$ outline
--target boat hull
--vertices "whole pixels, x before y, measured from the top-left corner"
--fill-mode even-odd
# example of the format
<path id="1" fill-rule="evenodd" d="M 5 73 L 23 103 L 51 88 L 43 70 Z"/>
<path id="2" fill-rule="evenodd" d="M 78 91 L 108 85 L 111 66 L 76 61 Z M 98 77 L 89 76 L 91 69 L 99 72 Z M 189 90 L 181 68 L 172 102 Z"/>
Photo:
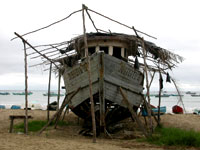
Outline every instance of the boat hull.
<path id="1" fill-rule="evenodd" d="M 120 93 L 119 87 L 121 87 L 128 99 L 130 104 L 136 111 L 144 99 L 142 94 L 143 88 L 143 83 L 144 75 L 138 70 L 137 70 L 131 65 L 124 61 L 103 53 L 103 52 L 93 54 L 90 58 L 91 68 L 92 92 L 95 105 L 95 110 L 96 116 L 100 116 L 100 122 L 106 122 L 106 126 L 131 116 L 127 108 L 127 107 L 123 101 L 123 97 Z M 86 59 L 80 63 L 75 65 L 72 67 L 65 67 L 63 75 L 67 96 L 69 96 L 75 91 L 80 88 L 79 92 L 75 95 L 69 105 L 70 109 L 76 114 L 80 117 L 91 122 L 90 99 L 89 84 L 88 77 L 87 64 L 88 66 Z"/>

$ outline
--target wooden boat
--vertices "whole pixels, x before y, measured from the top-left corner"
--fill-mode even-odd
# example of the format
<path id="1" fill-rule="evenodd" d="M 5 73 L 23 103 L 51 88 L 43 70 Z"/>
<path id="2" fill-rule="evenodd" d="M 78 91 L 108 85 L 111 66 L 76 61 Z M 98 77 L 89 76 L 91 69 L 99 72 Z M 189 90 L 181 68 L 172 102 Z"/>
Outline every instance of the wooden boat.
<path id="1" fill-rule="evenodd" d="M 5 109 L 6 108 L 5 105 L 0 105 L 0 109 Z"/>
<path id="2" fill-rule="evenodd" d="M 168 94 L 161 94 L 161 97 L 170 97 L 170 95 Z M 159 95 L 155 95 L 155 97 L 159 97 Z"/>
<path id="3" fill-rule="evenodd" d="M 200 109 L 194 109 L 193 114 L 195 114 L 200 115 Z"/>
<path id="4" fill-rule="evenodd" d="M 54 97 L 58 96 L 58 94 L 54 92 L 50 92 L 50 97 Z M 43 94 L 43 96 L 48 96 L 48 93 L 44 93 L 46 94 Z M 60 96 L 64 96 L 64 94 L 60 94 Z"/>
<path id="5" fill-rule="evenodd" d="M 14 92 L 11 94 L 16 95 L 25 95 L 25 92 Z M 28 95 L 32 95 L 33 93 L 32 92 L 28 92 Z"/>
<path id="6" fill-rule="evenodd" d="M 87 43 L 90 62 L 90 66 L 92 89 L 92 96 L 93 94 L 95 112 L 97 128 L 101 128 L 106 125 L 106 129 L 119 121 L 131 116 L 131 115 L 127 107 L 123 101 L 123 98 L 120 92 L 120 87 L 126 95 L 131 106 L 136 111 L 143 101 L 143 89 L 144 75 L 139 66 L 139 62 L 135 61 L 129 61 L 128 56 L 139 56 L 138 49 L 141 48 L 141 42 L 136 36 L 116 33 L 109 34 L 105 33 L 87 33 Z M 88 76 L 88 63 L 85 52 L 84 40 L 84 36 L 82 35 L 73 39 L 65 50 L 59 50 L 63 54 L 72 51 L 76 52 L 70 56 L 63 57 L 54 61 L 60 63 L 60 67 L 59 70 L 63 76 L 67 97 L 69 97 L 79 89 L 80 89 L 70 102 L 69 107 L 75 114 L 84 120 L 85 124 L 89 123 L 91 128 L 91 113 L 90 92 Z M 165 50 L 158 47 L 151 42 L 145 41 L 145 46 L 150 54 L 156 58 L 160 57 L 162 55 L 171 55 L 171 53 L 165 52 Z M 156 53 L 159 48 L 160 50 L 159 54 Z M 173 57 L 177 57 L 173 53 Z M 164 57 L 168 59 L 172 57 Z"/>
<path id="7" fill-rule="evenodd" d="M 160 109 L 160 115 L 162 115 L 166 113 L 166 106 L 161 106 Z M 151 109 L 153 110 L 151 111 L 153 111 L 155 115 L 157 115 L 159 110 L 157 109 L 159 108 L 155 107 Z M 142 116 L 148 116 L 148 114 L 146 110 L 144 108 L 142 111 Z"/>
<path id="8" fill-rule="evenodd" d="M 0 92 L 0 95 L 10 95 L 10 93 L 8 92 Z"/>
<path id="9" fill-rule="evenodd" d="M 125 35 L 118 34 L 114 35 L 104 34 L 98 34 L 88 34 L 88 50 L 90 54 L 91 73 L 92 87 L 92 92 L 94 100 L 95 106 L 95 112 L 96 118 L 102 118 L 96 120 L 97 125 L 105 123 L 107 127 L 119 121 L 131 116 L 126 106 L 123 101 L 119 88 L 121 87 L 128 99 L 130 104 L 135 110 L 139 107 L 143 100 L 143 82 L 144 76 L 142 72 L 138 69 L 134 68 L 133 64 L 128 62 L 128 55 L 131 55 L 131 51 L 128 51 L 128 49 L 133 49 L 134 41 L 132 41 L 132 47 L 130 44 L 130 40 L 121 38 Z M 87 67 L 88 64 L 85 58 L 85 53 L 83 45 L 83 36 L 76 38 L 75 43 L 72 43 L 69 47 L 75 48 L 81 59 L 77 60 L 74 62 L 77 56 L 71 56 L 71 58 L 66 58 L 59 61 L 63 66 L 63 77 L 66 89 L 67 96 L 69 96 L 75 91 L 80 88 L 79 92 L 73 97 L 73 99 L 69 105 L 69 107 L 75 114 L 87 121 L 91 122 L 89 86 Z"/>
<path id="10" fill-rule="evenodd" d="M 191 94 L 192 97 L 200 97 L 200 94 Z"/>
<path id="11" fill-rule="evenodd" d="M 186 94 L 197 94 L 195 92 L 187 91 Z"/>
<path id="12" fill-rule="evenodd" d="M 21 109 L 21 106 L 17 105 L 13 105 L 12 104 L 11 109 Z"/>
<path id="13" fill-rule="evenodd" d="M 172 107 L 172 112 L 176 114 L 183 114 L 183 108 L 177 105 L 176 105 Z"/>

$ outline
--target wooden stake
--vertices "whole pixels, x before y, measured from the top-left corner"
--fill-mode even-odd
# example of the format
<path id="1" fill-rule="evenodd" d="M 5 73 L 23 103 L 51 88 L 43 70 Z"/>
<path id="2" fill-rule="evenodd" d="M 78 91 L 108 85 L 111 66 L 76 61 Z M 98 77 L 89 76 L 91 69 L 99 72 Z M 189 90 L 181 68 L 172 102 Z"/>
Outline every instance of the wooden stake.
<path id="1" fill-rule="evenodd" d="M 59 110 L 59 106 L 60 94 L 60 87 L 61 77 L 61 73 L 59 69 L 58 71 L 59 75 L 58 80 L 58 90 L 57 103 L 57 112 Z"/>
<path id="2" fill-rule="evenodd" d="M 84 11 L 86 7 L 85 5 L 82 5 L 82 12 L 83 24 L 84 40 L 85 48 L 85 52 L 87 60 L 88 65 L 87 66 L 88 73 L 89 83 L 90 100 L 91 104 L 91 113 L 92 119 L 93 135 L 93 141 L 95 144 L 96 140 L 96 123 L 95 118 L 94 103 L 92 91 L 92 87 L 91 74 L 90 57 L 88 55 L 88 51 L 87 38 L 86 33 L 85 20 Z"/>
<path id="3" fill-rule="evenodd" d="M 147 131 L 145 129 L 142 123 L 139 119 L 137 115 L 129 103 L 127 98 L 123 91 L 122 90 L 121 86 L 120 88 L 120 92 L 123 98 L 123 100 L 128 108 L 130 112 L 132 115 L 132 116 L 138 125 L 141 130 L 145 136 L 146 137 L 148 137 Z"/>
<path id="4" fill-rule="evenodd" d="M 79 88 L 69 97 L 71 98 L 67 98 L 67 95 L 66 95 L 62 104 L 59 110 L 59 111 L 56 112 L 44 127 L 40 130 L 38 134 L 41 134 L 50 124 L 56 117 L 59 118 L 60 116 L 60 115 L 65 107 L 72 99 L 79 91 L 81 89 Z"/>
<path id="5" fill-rule="evenodd" d="M 48 95 L 47 108 L 47 121 L 49 121 L 49 109 L 50 97 L 50 93 L 51 79 L 51 73 L 52 67 L 52 63 L 50 63 L 49 77 L 48 90 Z"/>
<path id="6" fill-rule="evenodd" d="M 147 109 L 148 115 L 149 124 L 150 128 L 150 133 L 154 132 L 153 131 L 153 125 L 151 117 L 151 109 L 150 102 L 149 89 L 148 74 L 147 70 L 146 55 L 145 47 L 144 43 L 144 39 L 142 37 L 141 43 L 142 41 L 142 47 L 144 58 L 143 56 L 144 64 L 144 68 L 146 79 L 146 87 L 147 91 L 148 105 Z"/>
<path id="7" fill-rule="evenodd" d="M 159 98 L 158 111 L 158 126 L 160 126 L 160 110 L 161 98 L 161 94 L 162 90 L 161 87 L 162 89 L 161 84 L 161 80 L 162 76 L 161 78 L 161 72 L 159 70 L 159 77 L 160 75 L 159 84 Z"/>
<path id="8" fill-rule="evenodd" d="M 28 82 L 27 67 L 27 59 L 26 48 L 26 44 L 22 39 L 24 46 L 24 55 L 25 69 L 25 122 L 24 120 L 25 126 L 25 134 L 28 134 Z"/>

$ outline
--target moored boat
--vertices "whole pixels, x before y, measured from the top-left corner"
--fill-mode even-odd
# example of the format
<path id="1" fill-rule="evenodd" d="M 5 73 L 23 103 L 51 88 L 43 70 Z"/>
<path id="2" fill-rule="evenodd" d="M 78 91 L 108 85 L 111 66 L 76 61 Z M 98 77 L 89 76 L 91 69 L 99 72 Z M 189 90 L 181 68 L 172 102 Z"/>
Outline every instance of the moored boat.
<path id="1" fill-rule="evenodd" d="M 161 106 L 160 109 L 160 115 L 162 115 L 166 113 L 166 106 Z M 153 109 L 152 107 L 152 111 L 154 112 L 154 115 L 157 115 L 159 110 L 158 107 L 154 107 Z M 144 108 L 142 111 L 142 116 L 147 116 L 148 115 L 146 110 Z"/>
<path id="2" fill-rule="evenodd" d="M 24 95 L 27 93 L 24 92 L 14 92 L 11 94 L 16 95 Z M 34 93 L 30 92 L 29 92 L 26 94 L 31 95 Z"/>
<path id="3" fill-rule="evenodd" d="M 54 97 L 58 96 L 58 93 L 52 92 L 50 92 L 50 97 Z M 43 94 L 43 96 L 48 96 L 48 93 L 44 93 L 46 94 Z M 60 94 L 60 96 L 64 96 L 64 94 Z"/>
<path id="4" fill-rule="evenodd" d="M 183 114 L 183 108 L 177 105 L 176 105 L 172 107 L 172 112 L 176 114 Z"/>
<path id="5" fill-rule="evenodd" d="M 10 93 L 8 92 L 0 92 L 0 95 L 10 95 Z"/>
<path id="6" fill-rule="evenodd" d="M 191 94 L 192 97 L 200 97 L 200 94 Z"/>
<path id="7" fill-rule="evenodd" d="M 170 95 L 168 94 L 161 94 L 160 96 L 163 97 L 170 97 Z M 157 95 L 155 95 L 155 97 L 159 97 L 159 94 Z"/>

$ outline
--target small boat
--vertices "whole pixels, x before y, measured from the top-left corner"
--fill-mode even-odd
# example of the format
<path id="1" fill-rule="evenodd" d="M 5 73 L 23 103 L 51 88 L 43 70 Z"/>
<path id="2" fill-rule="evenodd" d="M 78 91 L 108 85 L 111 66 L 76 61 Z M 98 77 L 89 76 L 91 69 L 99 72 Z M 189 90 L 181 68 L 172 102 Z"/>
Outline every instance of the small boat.
<path id="1" fill-rule="evenodd" d="M 50 97 L 54 97 L 58 96 L 58 94 L 54 92 L 50 92 Z M 44 93 L 46 94 L 43 94 L 43 96 L 48 96 L 48 93 Z M 64 96 L 64 94 L 60 94 L 60 96 Z"/>
<path id="2" fill-rule="evenodd" d="M 5 109 L 5 105 L 0 105 L 0 109 Z"/>
<path id="3" fill-rule="evenodd" d="M 166 113 L 166 106 L 161 106 L 160 109 L 160 115 L 162 115 Z M 152 107 L 152 111 L 154 112 L 154 115 L 157 115 L 159 110 L 158 109 L 157 107 L 153 108 Z M 148 115 L 146 110 L 144 108 L 142 111 L 142 116 L 147 116 Z"/>
<path id="4" fill-rule="evenodd" d="M 187 91 L 186 94 L 197 94 L 195 92 Z"/>
<path id="5" fill-rule="evenodd" d="M 11 94 L 16 95 L 25 95 L 27 93 L 23 92 L 14 92 Z M 28 92 L 28 95 L 32 95 L 33 93 L 32 92 Z"/>
<path id="6" fill-rule="evenodd" d="M 11 109 L 21 109 L 21 106 L 17 105 L 13 105 L 12 104 Z"/>
<path id="7" fill-rule="evenodd" d="M 193 114 L 195 114 L 200 115 L 200 109 L 194 109 Z"/>
<path id="8" fill-rule="evenodd" d="M 169 97 L 171 95 L 167 94 L 161 94 L 161 97 Z M 159 93 L 158 95 L 155 95 L 155 97 L 159 97 Z"/>
<path id="9" fill-rule="evenodd" d="M 10 95 L 10 93 L 8 92 L 0 92 L 0 95 Z"/>
<path id="10" fill-rule="evenodd" d="M 176 114 L 183 114 L 183 108 L 177 105 L 176 105 L 172 107 L 172 112 Z"/>
<path id="11" fill-rule="evenodd" d="M 192 97 L 200 97 L 200 94 L 191 94 Z"/>
<path id="12" fill-rule="evenodd" d="M 179 96 L 183 97 L 185 95 L 173 94 L 169 95 L 172 96 Z"/>

